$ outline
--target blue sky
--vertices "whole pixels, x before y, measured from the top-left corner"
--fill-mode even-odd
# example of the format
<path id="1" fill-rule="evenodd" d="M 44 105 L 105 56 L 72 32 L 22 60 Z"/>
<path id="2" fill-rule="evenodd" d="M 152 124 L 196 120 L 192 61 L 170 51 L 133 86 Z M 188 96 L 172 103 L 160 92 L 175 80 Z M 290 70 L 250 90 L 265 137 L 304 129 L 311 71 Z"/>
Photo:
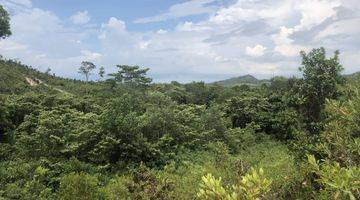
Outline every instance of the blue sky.
<path id="1" fill-rule="evenodd" d="M 341 53 L 341 61 L 345 69 L 345 73 L 360 71 L 360 5 L 357 0 L 189 0 L 106 0 L 100 1 L 82 0 L 0 0 L 1 4 L 11 13 L 11 26 L 13 34 L 10 38 L 0 41 L 0 54 L 8 58 L 17 59 L 24 63 L 29 64 L 44 72 L 49 66 L 57 75 L 75 78 L 83 78 L 76 72 L 82 60 L 92 61 L 98 66 L 104 66 L 108 73 L 114 72 L 116 64 L 138 65 L 150 68 L 150 75 L 156 82 L 168 82 L 172 80 L 183 82 L 204 80 L 208 82 L 240 75 L 251 74 L 261 78 L 267 78 L 277 75 L 291 76 L 300 74 L 297 70 L 300 64 L 299 50 L 308 51 L 313 48 L 323 46 L 328 50 L 329 55 L 338 48 Z M 94 73 L 93 80 L 98 77 Z"/>

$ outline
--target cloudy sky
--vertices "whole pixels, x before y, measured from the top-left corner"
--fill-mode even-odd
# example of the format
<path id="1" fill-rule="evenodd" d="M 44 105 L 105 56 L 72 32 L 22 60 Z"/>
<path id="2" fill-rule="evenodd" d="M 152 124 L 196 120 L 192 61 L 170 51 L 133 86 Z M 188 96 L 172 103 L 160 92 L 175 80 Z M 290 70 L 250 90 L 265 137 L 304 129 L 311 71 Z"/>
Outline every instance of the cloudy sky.
<path id="1" fill-rule="evenodd" d="M 86 60 L 94 62 L 98 66 L 104 66 L 107 72 L 113 72 L 117 64 L 139 65 L 150 68 L 150 76 L 159 82 L 167 82 L 173 80 L 184 82 L 195 80 L 213 81 L 240 75 L 251 74 L 259 78 L 267 78 L 277 75 L 291 76 L 299 74 L 297 70 L 300 65 L 299 51 L 324 46 L 330 55 L 338 48 L 341 53 L 341 61 L 345 69 L 344 73 L 360 72 L 360 0 L 186 0 L 105 0 L 101 1 L 81 0 L 0 0 L 0 3 L 11 13 L 11 26 L 13 34 L 10 38 L 0 41 L 0 54 L 7 58 L 17 59 L 44 72 L 49 66 L 57 75 L 75 78 L 81 78 L 77 71 L 81 61 Z"/>

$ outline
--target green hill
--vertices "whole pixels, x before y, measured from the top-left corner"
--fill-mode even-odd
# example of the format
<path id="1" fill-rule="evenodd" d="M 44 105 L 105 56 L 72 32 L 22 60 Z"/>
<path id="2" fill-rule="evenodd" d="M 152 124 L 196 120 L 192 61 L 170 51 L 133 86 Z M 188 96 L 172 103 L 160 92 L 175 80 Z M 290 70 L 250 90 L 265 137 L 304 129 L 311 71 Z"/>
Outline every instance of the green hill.
<path id="1" fill-rule="evenodd" d="M 270 82 L 267 80 L 260 80 L 251 75 L 243 75 L 245 76 L 241 76 L 228 79 L 220 81 L 214 82 L 215 83 L 225 87 L 231 87 L 239 85 L 248 85 L 252 86 L 261 85 L 259 84 Z"/>
<path id="2" fill-rule="evenodd" d="M 0 59 L 0 94 L 19 94 L 30 91 L 45 92 L 67 92 L 75 94 L 84 94 L 90 91 L 89 87 L 93 91 L 101 90 L 103 86 L 96 82 L 92 82 L 86 83 L 79 80 L 59 77 L 45 73 L 39 71 L 29 66 L 25 65 L 13 60 L 8 60 Z"/>

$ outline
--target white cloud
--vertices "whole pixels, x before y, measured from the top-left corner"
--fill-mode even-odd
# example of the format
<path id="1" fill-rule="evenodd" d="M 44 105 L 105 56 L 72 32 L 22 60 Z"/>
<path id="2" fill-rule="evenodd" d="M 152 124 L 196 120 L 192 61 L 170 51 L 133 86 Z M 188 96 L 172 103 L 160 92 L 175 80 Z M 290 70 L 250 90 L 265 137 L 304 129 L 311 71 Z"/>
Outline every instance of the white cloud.
<path id="1" fill-rule="evenodd" d="M 246 47 L 246 54 L 252 56 L 258 57 L 264 55 L 264 52 L 266 49 L 267 48 L 259 44 L 258 44 L 253 47 Z"/>
<path id="2" fill-rule="evenodd" d="M 296 5 L 296 9 L 300 10 L 302 17 L 299 25 L 295 26 L 295 30 L 307 30 L 323 22 L 327 19 L 331 17 L 335 17 L 337 12 L 336 13 L 336 8 L 340 6 L 341 4 L 340 0 L 302 0 Z"/>
<path id="3" fill-rule="evenodd" d="M 287 56 L 293 57 L 299 55 L 299 51 L 304 50 L 310 50 L 309 44 L 305 45 L 295 44 L 295 40 L 291 38 L 295 33 L 302 31 L 308 31 L 314 27 L 319 25 L 328 19 L 335 19 L 337 14 L 336 10 L 341 4 L 340 0 L 305 0 L 301 1 L 293 1 L 293 11 L 300 11 L 301 17 L 300 22 L 292 27 L 291 29 L 281 25 L 279 33 L 272 36 L 275 46 L 274 50 L 282 55 Z"/>
<path id="4" fill-rule="evenodd" d="M 316 37 L 314 38 L 317 40 L 330 36 L 342 34 L 346 34 L 353 35 L 360 34 L 360 19 L 358 18 L 356 19 L 347 19 L 338 21 L 331 24 L 325 28 L 325 29 L 318 33 Z"/>
<path id="5" fill-rule="evenodd" d="M 157 22 L 184 17 L 189 16 L 203 14 L 211 13 L 215 11 L 216 7 L 208 4 L 215 2 L 217 0 L 191 0 L 183 3 L 176 4 L 170 7 L 166 12 L 159 15 L 153 16 L 151 17 L 141 18 L 134 21 L 136 23 L 144 23 Z"/>
<path id="6" fill-rule="evenodd" d="M 192 22 L 189 22 L 187 21 L 181 24 L 178 24 L 176 28 L 177 31 L 193 31 L 197 32 L 206 31 L 211 29 L 212 28 L 201 25 L 197 25 Z"/>
<path id="7" fill-rule="evenodd" d="M 16 15 L 11 17 L 11 24 L 12 32 L 15 34 L 21 34 L 28 33 L 32 35 L 37 34 L 46 34 L 50 33 L 54 31 L 57 31 L 62 28 L 61 21 L 56 15 L 49 11 L 46 11 L 36 8 L 28 11 L 29 12 L 24 12 L 16 14 Z"/>
<path id="8" fill-rule="evenodd" d="M 139 43 L 139 47 L 142 51 L 143 50 L 149 49 L 148 48 L 151 43 L 151 41 L 142 41 Z"/>
<path id="9" fill-rule="evenodd" d="M 165 34 L 169 32 L 166 30 L 160 29 L 156 32 L 159 34 Z"/>
<path id="10" fill-rule="evenodd" d="M 249 73 L 263 78 L 267 78 L 273 75 L 295 75 L 300 64 L 299 50 L 308 50 L 314 47 L 325 46 L 330 52 L 340 47 L 342 61 L 347 71 L 354 71 L 360 65 L 359 56 L 360 49 L 359 45 L 360 7 L 355 0 L 260 0 L 238 0 L 226 7 L 218 7 L 220 0 L 194 0 L 172 6 L 163 13 L 153 17 L 140 19 L 135 22 L 139 23 L 158 22 L 176 18 L 178 22 L 174 27 L 166 26 L 166 30 L 160 29 L 145 31 L 136 31 L 136 29 L 127 29 L 125 22 L 116 17 L 112 17 L 100 24 L 79 26 L 66 23 L 68 19 L 62 19 L 52 12 L 36 8 L 19 9 L 15 12 L 11 12 L 13 36 L 6 40 L 0 41 L 0 52 L 9 58 L 20 58 L 22 62 L 44 69 L 51 67 L 56 74 L 66 76 L 77 77 L 77 67 L 82 60 L 89 60 L 107 67 L 106 71 L 111 72 L 116 64 L 126 64 L 150 67 L 150 73 L 156 81 L 165 81 L 176 80 L 180 81 L 201 80 L 207 81 L 227 77 Z M 208 17 L 197 21 L 182 17 L 208 13 Z M 336 40 L 330 38 L 339 35 L 343 36 Z"/>
<path id="11" fill-rule="evenodd" d="M 310 49 L 307 46 L 294 44 L 294 40 L 289 37 L 294 33 L 294 29 L 292 28 L 287 28 L 283 26 L 284 27 L 280 27 L 280 30 L 278 34 L 274 34 L 272 37 L 276 46 L 275 46 L 274 50 L 284 56 L 291 56 L 289 57 L 299 56 L 299 52 L 302 50 L 305 50 Z"/>
<path id="12" fill-rule="evenodd" d="M 265 19 L 269 20 L 280 19 L 282 20 L 287 18 L 287 16 L 291 15 L 292 7 L 292 2 L 287 0 L 283 1 L 265 1 L 243 0 L 238 0 L 235 4 L 230 6 L 226 8 L 223 8 L 217 11 L 215 15 L 210 18 L 210 21 L 217 24 L 230 24 L 242 22 L 247 21 L 255 21 L 261 19 Z"/>
<path id="13" fill-rule="evenodd" d="M 99 60 L 102 56 L 102 54 L 96 52 L 92 52 L 88 50 L 81 50 L 82 58 L 81 56 L 82 60 L 96 61 Z"/>
<path id="14" fill-rule="evenodd" d="M 88 11 L 80 11 L 78 12 L 72 16 L 70 18 L 73 23 L 78 25 L 82 25 L 88 23 L 90 20 L 91 19 L 88 13 Z"/>
<path id="15" fill-rule="evenodd" d="M 126 34 L 126 26 L 124 21 L 120 20 L 115 17 L 110 17 L 112 18 L 109 18 L 108 22 L 101 25 L 101 34 L 97 37 L 100 39 L 105 39 L 109 36 L 107 35 L 111 35 L 116 34 L 114 35 L 122 34 Z"/>
<path id="16" fill-rule="evenodd" d="M 116 18 L 117 17 L 111 17 L 108 22 L 107 24 L 103 24 L 102 26 L 103 28 L 107 28 L 112 29 L 118 32 L 124 32 L 126 29 L 125 22 Z"/>

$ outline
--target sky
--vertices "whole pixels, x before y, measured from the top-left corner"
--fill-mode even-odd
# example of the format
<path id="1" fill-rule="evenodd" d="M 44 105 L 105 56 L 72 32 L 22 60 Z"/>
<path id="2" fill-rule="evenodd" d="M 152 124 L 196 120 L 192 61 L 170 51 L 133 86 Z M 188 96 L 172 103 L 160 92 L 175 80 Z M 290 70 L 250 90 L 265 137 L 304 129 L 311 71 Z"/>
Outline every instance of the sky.
<path id="1" fill-rule="evenodd" d="M 299 51 L 309 51 L 313 48 L 325 47 L 330 57 L 336 49 L 340 50 L 340 59 L 346 75 L 360 70 L 360 0 L 120 0 L 104 0 L 100 1 L 86 0 L 0 0 L 0 4 L 10 12 L 12 36 L 0 41 L 0 54 L 7 58 L 16 59 L 42 71 L 49 68 L 57 75 L 72 78 L 84 79 L 77 71 L 81 61 L 91 61 L 99 67 L 103 66 L 108 74 L 116 71 L 116 65 L 136 65 L 150 68 L 149 75 L 156 82 L 169 82 L 174 80 L 179 82 L 200 81 L 209 82 L 242 75 L 251 74 L 258 78 L 270 78 L 274 76 L 298 76 L 301 62 Z M 97 77 L 96 72 L 92 76 L 95 81 Z"/>

